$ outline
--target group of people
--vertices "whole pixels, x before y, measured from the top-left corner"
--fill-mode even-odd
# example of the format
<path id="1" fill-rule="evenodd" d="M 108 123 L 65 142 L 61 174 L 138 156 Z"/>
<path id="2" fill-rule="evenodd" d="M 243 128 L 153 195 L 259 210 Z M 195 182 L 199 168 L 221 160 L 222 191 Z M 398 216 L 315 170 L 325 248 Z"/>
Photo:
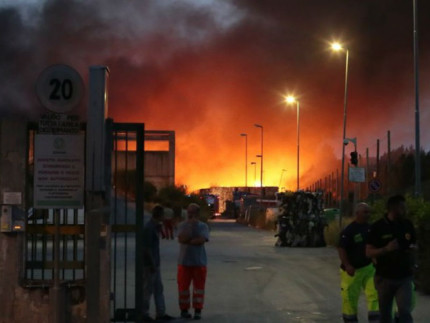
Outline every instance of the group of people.
<path id="1" fill-rule="evenodd" d="M 403 196 L 397 195 L 389 198 L 387 204 L 387 211 L 384 217 L 372 224 L 369 223 L 371 212 L 370 206 L 365 203 L 356 204 L 354 221 L 344 228 L 341 233 L 338 248 L 341 265 L 340 270 L 343 320 L 349 323 L 358 322 L 358 302 L 362 289 L 366 296 L 369 322 L 390 323 L 394 322 L 407 323 L 414 322 L 411 314 L 414 304 L 414 295 L 413 272 L 415 264 L 414 251 L 416 247 L 416 235 L 413 224 L 406 217 L 406 202 Z M 200 208 L 198 204 L 190 204 L 187 209 L 187 219 L 177 226 L 177 236 L 180 247 L 177 272 L 178 296 L 182 318 L 200 320 L 203 308 L 207 268 L 207 258 L 204 245 L 209 241 L 209 232 L 207 224 L 199 220 Z M 144 283 L 143 322 L 150 322 L 156 320 L 170 320 L 175 319 L 166 313 L 160 267 L 160 243 L 161 229 L 164 218 L 164 207 L 156 206 L 152 211 L 152 218 L 144 227 Z M 156 312 L 155 320 L 149 313 L 151 296 L 154 297 Z M 193 286 L 193 294 L 189 293 L 191 282 Z M 192 304 L 194 315 L 189 312 Z"/>
<path id="2" fill-rule="evenodd" d="M 192 203 L 187 207 L 187 219 L 177 225 L 177 235 L 180 248 L 178 263 L 177 276 L 179 303 L 182 318 L 200 320 L 204 301 L 205 285 L 207 270 L 207 258 L 204 245 L 209 241 L 209 230 L 206 223 L 199 221 L 200 211 L 199 205 Z M 163 290 L 160 267 L 160 236 L 167 238 L 173 238 L 171 228 L 167 232 L 162 230 L 162 225 L 165 221 L 164 216 L 164 208 L 161 206 L 155 206 L 152 211 L 152 217 L 145 226 L 144 231 L 144 266 L 143 279 L 144 283 L 143 290 L 143 321 L 145 322 L 173 320 L 175 318 L 165 313 L 166 309 Z M 156 310 L 156 315 L 155 319 L 149 315 L 151 297 L 154 297 L 154 301 Z M 192 304 L 194 311 L 194 316 L 189 312 L 191 305 L 191 299 L 190 286 L 193 283 Z"/>
<path id="3" fill-rule="evenodd" d="M 366 296 L 369 322 L 389 323 L 393 322 L 408 323 L 414 321 L 411 314 L 414 304 L 414 295 L 413 272 L 415 265 L 416 234 L 412 223 L 406 217 L 406 202 L 404 197 L 400 195 L 389 197 L 387 204 L 387 211 L 384 217 L 371 224 L 369 223 L 371 208 L 366 203 L 359 203 L 355 209 L 355 219 L 341 233 L 338 249 L 341 263 L 340 274 L 341 278 L 342 309 L 344 322 L 358 322 L 358 301 L 362 289 Z"/>

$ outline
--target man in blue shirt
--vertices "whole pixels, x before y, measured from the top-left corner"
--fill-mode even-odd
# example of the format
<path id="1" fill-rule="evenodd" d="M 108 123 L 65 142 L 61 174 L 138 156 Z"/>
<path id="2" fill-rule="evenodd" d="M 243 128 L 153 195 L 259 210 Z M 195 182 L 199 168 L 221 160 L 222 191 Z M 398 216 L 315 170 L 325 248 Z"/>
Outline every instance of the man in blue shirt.
<path id="1" fill-rule="evenodd" d="M 209 241 L 209 232 L 207 224 L 199 221 L 200 209 L 199 205 L 193 203 L 188 206 L 187 211 L 187 220 L 181 223 L 178 227 L 178 240 L 180 244 L 180 251 L 178 263 L 178 276 L 179 302 L 181 313 L 181 317 L 186 318 L 192 318 L 188 311 L 190 307 L 190 292 L 189 288 L 192 281 L 193 284 L 193 307 L 195 311 L 194 317 L 195 321 L 201 319 L 201 312 L 203 308 L 206 276 L 207 272 L 207 258 L 204 244 Z"/>
<path id="2" fill-rule="evenodd" d="M 149 315 L 150 301 L 153 294 L 156 310 L 156 320 L 171 320 L 174 318 L 166 314 L 164 295 L 160 267 L 160 238 L 161 226 L 164 216 L 164 209 L 160 206 L 155 206 L 152 211 L 152 217 L 145 226 L 144 231 L 144 267 L 143 278 L 144 282 L 143 295 L 143 322 L 151 322 L 155 320 Z"/>

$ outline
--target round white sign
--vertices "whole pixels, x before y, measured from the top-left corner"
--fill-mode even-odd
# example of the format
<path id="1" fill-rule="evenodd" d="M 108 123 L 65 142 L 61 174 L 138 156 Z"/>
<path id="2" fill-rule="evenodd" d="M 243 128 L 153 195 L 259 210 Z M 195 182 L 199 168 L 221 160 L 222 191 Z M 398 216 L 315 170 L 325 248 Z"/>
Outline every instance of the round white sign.
<path id="1" fill-rule="evenodd" d="M 54 65 L 47 68 L 41 73 L 37 81 L 36 88 L 37 95 L 43 106 L 52 111 L 58 113 L 64 113 L 70 111 L 79 104 L 83 96 L 84 86 L 82 79 L 78 72 L 69 66 L 68 65 L 58 64 L 59 65 Z"/>

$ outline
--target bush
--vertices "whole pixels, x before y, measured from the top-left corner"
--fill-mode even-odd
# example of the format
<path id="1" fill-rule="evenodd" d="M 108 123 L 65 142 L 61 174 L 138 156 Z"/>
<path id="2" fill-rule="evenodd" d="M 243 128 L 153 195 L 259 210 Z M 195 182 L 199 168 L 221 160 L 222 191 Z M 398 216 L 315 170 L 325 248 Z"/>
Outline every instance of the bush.
<path id="1" fill-rule="evenodd" d="M 207 222 L 210 216 L 210 211 L 205 201 L 201 199 L 198 195 L 192 194 L 187 194 L 183 187 L 169 186 L 160 189 L 158 194 L 155 200 L 162 205 L 171 207 L 175 209 L 180 208 L 182 209 L 187 207 L 191 203 L 195 203 L 199 205 L 201 212 L 200 217 L 201 221 Z"/>
<path id="2" fill-rule="evenodd" d="M 324 235 L 325 241 L 328 246 L 337 246 L 339 241 L 340 235 L 341 230 L 340 230 L 338 221 L 331 221 L 326 227 L 324 231 Z M 353 221 L 353 217 L 342 218 L 342 229 L 344 228 Z"/>
<path id="3" fill-rule="evenodd" d="M 407 213 L 407 218 L 413 222 L 415 226 L 419 225 L 420 221 L 430 221 L 430 203 L 425 201 L 423 198 L 416 198 L 410 195 L 406 195 Z M 371 223 L 383 217 L 386 213 L 386 199 L 377 199 L 372 205 L 372 212 Z"/>
<path id="4" fill-rule="evenodd" d="M 143 189 L 144 197 L 144 201 L 147 202 L 153 202 L 156 197 L 157 192 L 157 188 L 150 182 L 146 182 L 145 180 Z"/>
<path id="5" fill-rule="evenodd" d="M 136 171 L 134 170 L 127 170 L 129 171 L 122 170 L 118 170 L 115 176 L 114 177 L 114 184 L 116 188 L 117 191 L 121 194 L 126 194 L 130 197 L 134 199 L 136 194 Z"/>

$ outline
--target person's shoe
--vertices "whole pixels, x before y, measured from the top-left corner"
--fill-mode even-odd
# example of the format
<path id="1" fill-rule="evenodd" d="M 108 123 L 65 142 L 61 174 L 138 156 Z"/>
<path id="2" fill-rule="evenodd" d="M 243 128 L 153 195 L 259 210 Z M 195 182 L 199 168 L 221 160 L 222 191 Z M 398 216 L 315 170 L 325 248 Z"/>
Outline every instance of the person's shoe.
<path id="1" fill-rule="evenodd" d="M 144 315 L 142 319 L 143 322 L 155 322 L 155 320 L 149 316 L 148 315 Z"/>
<path id="2" fill-rule="evenodd" d="M 162 315 L 158 316 L 156 318 L 157 321 L 167 321 L 174 320 L 175 318 L 167 314 Z"/>
<path id="3" fill-rule="evenodd" d="M 196 310 L 194 316 L 194 320 L 200 320 L 201 318 L 201 310 Z"/>
<path id="4" fill-rule="evenodd" d="M 182 310 L 181 313 L 181 318 L 189 319 L 193 317 L 192 316 L 188 311 L 189 310 Z"/>

